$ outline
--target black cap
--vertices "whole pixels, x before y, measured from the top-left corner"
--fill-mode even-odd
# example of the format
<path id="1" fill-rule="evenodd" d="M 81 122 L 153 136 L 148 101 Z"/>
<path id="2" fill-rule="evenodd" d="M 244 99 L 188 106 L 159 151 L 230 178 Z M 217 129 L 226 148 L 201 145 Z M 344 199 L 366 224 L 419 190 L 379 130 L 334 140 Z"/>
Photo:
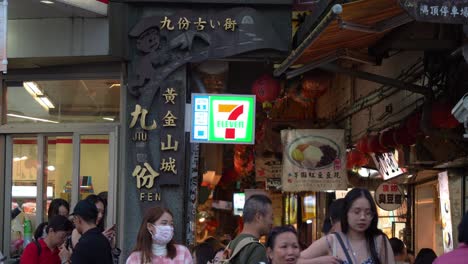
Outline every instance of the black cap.
<path id="1" fill-rule="evenodd" d="M 98 211 L 96 205 L 91 202 L 86 200 L 82 200 L 78 202 L 74 208 L 72 215 L 80 216 L 81 217 L 86 221 L 96 220 L 98 215 Z"/>

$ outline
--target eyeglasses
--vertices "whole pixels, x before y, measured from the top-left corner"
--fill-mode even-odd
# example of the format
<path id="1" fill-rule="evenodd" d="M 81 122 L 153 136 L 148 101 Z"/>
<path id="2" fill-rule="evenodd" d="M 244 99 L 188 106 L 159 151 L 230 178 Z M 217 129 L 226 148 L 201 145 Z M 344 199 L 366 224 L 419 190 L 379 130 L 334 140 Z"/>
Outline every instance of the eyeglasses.
<path id="1" fill-rule="evenodd" d="M 350 212 L 353 216 L 358 217 L 362 216 L 363 214 L 366 219 L 372 219 L 375 215 L 375 213 L 371 211 L 357 209 L 355 210 L 351 210 Z"/>

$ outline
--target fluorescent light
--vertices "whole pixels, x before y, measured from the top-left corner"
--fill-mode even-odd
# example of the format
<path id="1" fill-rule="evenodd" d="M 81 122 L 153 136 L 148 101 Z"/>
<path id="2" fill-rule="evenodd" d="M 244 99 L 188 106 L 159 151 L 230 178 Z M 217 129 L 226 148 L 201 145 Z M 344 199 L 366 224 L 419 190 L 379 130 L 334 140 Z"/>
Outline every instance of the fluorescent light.
<path id="1" fill-rule="evenodd" d="M 29 93 L 34 97 L 38 95 L 43 95 L 43 94 L 36 82 L 23 82 L 23 86 L 28 92 Z"/>
<path id="2" fill-rule="evenodd" d="M 56 166 L 50 165 L 47 167 L 48 172 L 49 171 L 55 171 L 56 168 L 54 167 Z"/>
<path id="3" fill-rule="evenodd" d="M 109 89 L 116 87 L 120 87 L 122 85 L 119 83 L 115 83 L 117 84 L 113 84 L 109 86 Z"/>
<path id="4" fill-rule="evenodd" d="M 32 198 L 38 197 L 37 196 L 37 187 L 35 186 L 12 186 L 12 197 Z M 53 197 L 53 187 L 49 186 L 47 186 L 47 192 L 46 190 L 47 196 L 48 197 Z"/>
<path id="5" fill-rule="evenodd" d="M 51 101 L 47 96 L 38 96 L 37 98 L 43 102 L 48 108 L 55 108 L 54 104 Z"/>
<path id="6" fill-rule="evenodd" d="M 7 114 L 7 116 L 15 117 L 20 118 L 31 120 L 43 122 L 52 123 L 59 123 L 59 122 L 46 119 L 32 117 L 28 116 L 13 114 Z"/>
<path id="7" fill-rule="evenodd" d="M 44 0 L 39 1 L 44 4 L 54 4 L 54 2 L 52 1 Z"/>
<path id="8" fill-rule="evenodd" d="M 114 118 L 108 117 L 104 117 L 102 118 L 103 120 L 114 121 Z"/>
<path id="9" fill-rule="evenodd" d="M 93 12 L 101 15 L 105 16 L 107 15 L 107 11 L 108 5 L 102 2 L 94 0 L 57 0 L 55 1 L 60 2 L 73 6 Z"/>

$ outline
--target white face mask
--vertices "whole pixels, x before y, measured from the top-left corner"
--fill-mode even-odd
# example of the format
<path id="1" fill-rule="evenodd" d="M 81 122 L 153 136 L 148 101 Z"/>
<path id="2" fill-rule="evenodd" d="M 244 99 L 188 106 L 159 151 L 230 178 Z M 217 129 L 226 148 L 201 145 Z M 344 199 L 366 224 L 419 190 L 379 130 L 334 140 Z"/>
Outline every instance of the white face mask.
<path id="1" fill-rule="evenodd" d="M 174 234 L 174 230 L 173 226 L 167 225 L 153 225 L 155 228 L 155 234 L 151 234 L 154 242 L 159 245 L 165 245 L 169 243 L 172 239 Z"/>

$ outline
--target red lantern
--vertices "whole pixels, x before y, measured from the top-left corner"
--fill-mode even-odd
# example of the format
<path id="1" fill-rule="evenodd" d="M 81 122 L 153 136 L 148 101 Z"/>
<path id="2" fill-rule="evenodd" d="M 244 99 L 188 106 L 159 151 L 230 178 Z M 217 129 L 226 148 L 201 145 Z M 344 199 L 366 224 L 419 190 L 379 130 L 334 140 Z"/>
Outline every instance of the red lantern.
<path id="1" fill-rule="evenodd" d="M 416 136 L 410 134 L 405 126 L 402 126 L 400 127 L 394 131 L 394 141 L 399 145 L 403 145 L 407 146 L 412 145 L 416 143 Z"/>
<path id="2" fill-rule="evenodd" d="M 363 166 L 367 164 L 368 162 L 367 156 L 359 150 L 355 149 L 347 153 L 347 167 L 348 169 L 352 169 L 355 166 Z"/>
<path id="3" fill-rule="evenodd" d="M 458 121 L 451 113 L 453 106 L 447 103 L 437 102 L 432 105 L 431 112 L 431 123 L 432 127 L 437 128 L 453 128 L 457 127 L 460 123 Z"/>
<path id="4" fill-rule="evenodd" d="M 380 145 L 386 148 L 392 148 L 398 145 L 394 138 L 394 129 L 389 129 L 391 130 L 387 130 L 382 133 L 380 133 L 379 139 Z"/>
<path id="5" fill-rule="evenodd" d="M 368 148 L 368 135 L 366 135 L 359 139 L 356 145 L 356 149 L 357 149 L 363 153 L 370 153 L 369 149 Z"/>
<path id="6" fill-rule="evenodd" d="M 379 139 L 379 135 L 373 135 L 368 138 L 368 150 L 373 153 L 380 153 L 385 152 L 388 150 L 383 146 L 381 145 Z"/>
<path id="7" fill-rule="evenodd" d="M 270 75 L 266 74 L 264 74 L 253 83 L 252 88 L 252 93 L 256 95 L 256 101 L 263 103 L 263 102 L 270 101 L 274 101 L 279 95 L 281 90 L 279 81 L 275 79 Z"/>
<path id="8" fill-rule="evenodd" d="M 422 116 L 421 112 L 419 112 L 410 116 L 410 117 L 406 122 L 405 124 L 406 128 L 408 134 L 413 136 L 415 137 L 421 134 L 422 134 L 421 128 L 420 125 Z"/>
<path id="9" fill-rule="evenodd" d="M 303 93 L 304 97 L 312 99 L 322 97 L 331 85 L 331 79 L 329 74 L 325 72 L 319 71 L 313 71 L 315 72 L 310 72 L 306 74 L 303 78 L 302 83 Z"/>

